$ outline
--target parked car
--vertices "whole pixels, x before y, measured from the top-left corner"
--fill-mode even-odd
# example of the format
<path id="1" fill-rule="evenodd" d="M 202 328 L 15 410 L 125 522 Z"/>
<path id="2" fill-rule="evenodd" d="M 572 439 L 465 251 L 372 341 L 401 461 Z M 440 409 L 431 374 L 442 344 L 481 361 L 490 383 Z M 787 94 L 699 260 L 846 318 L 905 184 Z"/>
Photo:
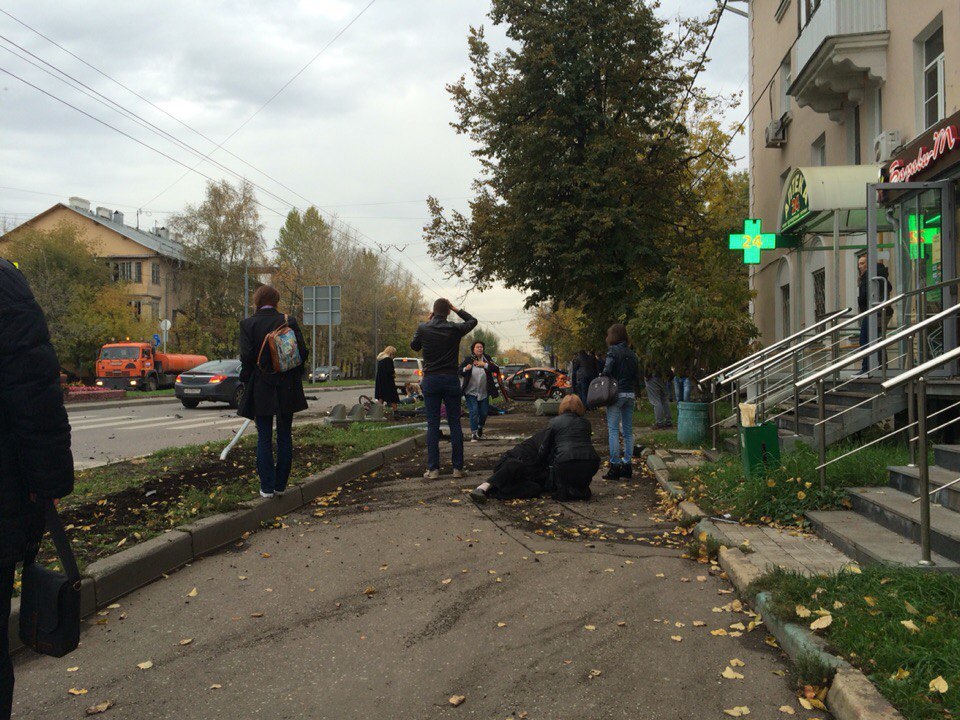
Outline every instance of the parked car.
<path id="1" fill-rule="evenodd" d="M 182 403 L 185 408 L 196 408 L 201 401 L 227 402 L 233 408 L 237 408 L 243 396 L 244 387 L 239 378 L 241 364 L 239 360 L 217 360 L 204 363 L 177 376 L 175 380 L 175 395 Z"/>
<path id="2" fill-rule="evenodd" d="M 317 366 L 313 372 L 308 374 L 308 381 L 316 383 L 330 381 L 338 381 L 343 379 L 343 374 L 339 366 Z"/>
<path id="3" fill-rule="evenodd" d="M 532 400 L 544 398 L 559 399 L 572 392 L 572 388 L 568 376 L 558 369 L 546 368 L 524 368 L 506 379 L 504 385 L 510 399 L 521 400 Z"/>
<path id="4" fill-rule="evenodd" d="M 403 391 L 408 383 L 420 384 L 423 378 L 423 360 L 418 358 L 399 357 L 394 359 L 395 375 L 395 384 L 399 392 Z"/>
<path id="5" fill-rule="evenodd" d="M 529 364 L 507 364 L 502 366 L 501 367 L 501 375 L 503 380 L 505 381 L 513 375 L 520 371 L 528 368 Z"/>

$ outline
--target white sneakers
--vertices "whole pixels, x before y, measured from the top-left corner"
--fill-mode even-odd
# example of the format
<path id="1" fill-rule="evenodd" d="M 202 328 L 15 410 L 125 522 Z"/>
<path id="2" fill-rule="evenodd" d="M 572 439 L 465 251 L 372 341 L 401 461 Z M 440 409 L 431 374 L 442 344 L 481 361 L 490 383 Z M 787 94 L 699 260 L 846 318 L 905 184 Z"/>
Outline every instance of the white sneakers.
<path id="1" fill-rule="evenodd" d="M 464 470 L 462 469 L 454 469 L 452 474 L 454 478 L 465 478 L 466 474 Z"/>
<path id="2" fill-rule="evenodd" d="M 425 479 L 432 480 L 438 479 L 440 476 L 439 470 L 427 470 L 423 476 Z M 462 478 L 466 477 L 466 472 L 461 469 L 454 469 L 452 474 L 454 478 Z"/>
<path id="3" fill-rule="evenodd" d="M 267 493 L 261 490 L 260 491 L 260 497 L 263 498 L 273 498 L 275 495 L 275 493 Z"/>

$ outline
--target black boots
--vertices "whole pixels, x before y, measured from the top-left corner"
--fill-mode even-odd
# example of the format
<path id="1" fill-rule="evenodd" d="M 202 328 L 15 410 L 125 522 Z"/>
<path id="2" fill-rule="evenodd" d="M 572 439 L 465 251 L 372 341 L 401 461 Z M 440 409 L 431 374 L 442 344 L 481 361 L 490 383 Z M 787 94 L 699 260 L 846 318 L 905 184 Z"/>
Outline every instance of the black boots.
<path id="1" fill-rule="evenodd" d="M 611 463 L 608 468 L 608 471 L 601 478 L 605 480 L 630 479 L 632 478 L 632 464 L 626 463 Z"/>
<path id="2" fill-rule="evenodd" d="M 619 465 L 620 471 L 619 477 L 623 479 L 632 479 L 632 463 L 627 463 Z"/>

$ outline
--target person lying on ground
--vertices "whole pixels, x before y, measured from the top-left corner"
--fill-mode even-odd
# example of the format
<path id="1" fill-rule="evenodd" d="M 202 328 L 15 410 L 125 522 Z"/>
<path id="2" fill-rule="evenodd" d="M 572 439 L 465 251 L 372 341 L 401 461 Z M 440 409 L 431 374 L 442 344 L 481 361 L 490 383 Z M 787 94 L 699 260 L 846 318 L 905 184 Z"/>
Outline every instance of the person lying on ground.
<path id="1" fill-rule="evenodd" d="M 555 500 L 588 500 L 591 496 L 590 485 L 600 466 L 600 458 L 592 444 L 592 425 L 584 416 L 586 409 L 578 395 L 567 395 L 561 403 L 558 416 L 552 419 L 547 429 L 547 434 L 538 452 L 540 462 L 549 466 L 550 474 L 548 484 Z"/>
<path id="2" fill-rule="evenodd" d="M 544 428 L 504 453 L 497 462 L 493 474 L 470 493 L 472 500 L 483 503 L 490 497 L 503 500 L 512 499 L 523 499 L 539 497 L 545 489 L 549 475 L 548 465 L 540 458 L 540 450 L 550 428 Z"/>

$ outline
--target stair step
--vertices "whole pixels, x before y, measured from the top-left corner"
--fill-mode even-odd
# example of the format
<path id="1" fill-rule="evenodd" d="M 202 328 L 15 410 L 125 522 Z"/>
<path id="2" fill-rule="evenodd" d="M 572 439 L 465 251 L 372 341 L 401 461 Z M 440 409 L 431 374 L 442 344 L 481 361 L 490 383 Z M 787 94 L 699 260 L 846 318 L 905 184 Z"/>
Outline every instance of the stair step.
<path id="1" fill-rule="evenodd" d="M 943 444 L 934 446 L 935 459 L 936 465 L 959 474 L 960 474 L 960 445 L 955 445 Z"/>
<path id="2" fill-rule="evenodd" d="M 919 468 L 915 466 L 893 466 L 888 468 L 889 474 L 889 486 L 915 497 L 919 495 Z M 944 507 L 956 513 L 960 513 L 960 482 L 932 497 L 933 500 Z M 929 466 L 929 481 L 931 490 L 936 487 L 940 487 L 960 477 L 960 472 L 946 469 L 938 465 Z"/>
<path id="3" fill-rule="evenodd" d="M 911 502 L 915 496 L 890 487 L 849 488 L 848 493 L 853 504 L 854 511 L 895 532 L 916 542 L 920 540 L 920 504 Z M 935 505 L 931 505 L 931 548 L 936 552 L 955 561 L 960 562 L 960 513 Z"/>
<path id="4" fill-rule="evenodd" d="M 960 564 L 934 553 L 932 557 L 934 566 L 918 566 L 922 551 L 918 544 L 852 511 L 813 511 L 806 514 L 807 519 L 811 522 L 818 535 L 863 565 L 876 564 L 900 566 L 954 573 L 960 573 Z"/>

